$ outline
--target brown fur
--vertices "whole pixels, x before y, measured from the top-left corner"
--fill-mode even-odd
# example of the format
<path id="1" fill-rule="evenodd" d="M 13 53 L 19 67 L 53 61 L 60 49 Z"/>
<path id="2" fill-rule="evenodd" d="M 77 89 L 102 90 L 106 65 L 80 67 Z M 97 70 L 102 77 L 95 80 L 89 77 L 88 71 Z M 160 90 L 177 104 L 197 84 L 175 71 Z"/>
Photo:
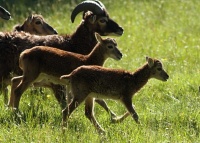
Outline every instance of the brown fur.
<path id="1" fill-rule="evenodd" d="M 20 75 L 23 73 L 19 67 L 18 59 L 20 54 L 23 50 L 28 49 L 34 46 L 40 45 L 53 47 L 64 50 L 78 53 L 83 54 L 87 54 L 93 49 L 97 42 L 94 33 L 97 32 L 101 35 L 109 35 L 115 33 L 115 35 L 122 35 L 123 30 L 120 26 L 107 16 L 103 15 L 95 15 L 89 11 L 84 14 L 84 18 L 80 25 L 79 25 L 74 33 L 70 35 L 66 35 L 62 36 L 56 35 L 41 36 L 31 35 L 27 33 L 19 32 L 0 33 L 0 71 L 0 78 L 2 81 L 0 86 L 3 88 L 10 84 L 11 74 L 12 73 L 15 75 Z M 63 86 L 56 85 L 52 83 L 50 87 L 53 91 L 56 98 L 60 104 L 62 109 L 66 106 L 65 95 L 65 90 Z M 108 112 L 108 108 L 105 102 L 103 102 L 103 106 Z M 102 23 L 101 19 L 104 19 L 107 18 L 106 22 Z"/>
<path id="2" fill-rule="evenodd" d="M 0 46 L 0 50 L 4 47 L 3 49 L 7 48 L 4 52 L 8 49 L 8 53 L 3 55 L 3 56 L 7 56 L 3 59 L 6 60 L 11 59 L 10 62 L 15 64 L 10 64 L 6 65 L 0 61 L 0 71 L 3 70 L 1 74 L 0 72 L 0 77 L 2 81 L 2 88 L 6 87 L 9 83 L 3 82 L 6 81 L 10 81 L 10 73 L 12 73 L 16 74 L 15 72 L 19 73 L 21 72 L 22 73 L 21 69 L 18 66 L 18 60 L 14 60 L 19 57 L 20 52 L 26 49 L 30 48 L 34 46 L 41 45 L 49 46 L 65 50 L 82 54 L 88 54 L 93 49 L 97 42 L 95 38 L 94 33 L 96 32 L 103 36 L 112 35 L 116 35 L 120 36 L 123 34 L 123 30 L 116 22 L 111 19 L 107 13 L 98 15 L 93 13 L 89 11 L 84 11 L 83 19 L 80 25 L 79 25 L 74 33 L 70 35 L 58 36 L 53 37 L 51 36 L 40 37 L 40 39 L 34 36 L 35 37 L 26 36 L 25 40 L 21 40 L 24 38 L 19 38 L 19 39 L 15 41 L 11 40 L 6 42 L 1 48 L 1 44 Z M 66 107 L 65 88 L 64 86 L 56 85 L 52 83 L 51 83 L 50 87 L 53 91 L 55 96 L 62 108 Z M 113 115 L 115 115 L 109 109 L 105 102 L 102 100 L 98 100 L 100 105 L 105 108 L 105 110 Z M 13 33 L 10 33 L 11 36 L 7 37 L 7 36 L 0 37 L 0 41 L 5 38 L 17 39 L 13 37 Z M 5 70 L 1 67 L 5 67 L 6 66 Z M 9 51 L 14 51 L 14 53 L 10 52 Z M 0 52 L 0 56 L 1 58 L 1 54 Z M 20 75 L 22 74 L 17 74 Z"/>
<path id="3" fill-rule="evenodd" d="M 38 46 L 28 49 L 21 53 L 19 61 L 20 67 L 23 71 L 23 76 L 14 77 L 12 80 L 11 92 L 10 105 L 14 108 L 18 108 L 20 99 L 22 94 L 28 87 L 32 83 L 36 81 L 42 81 L 46 84 L 44 81 L 48 81 L 55 83 L 60 84 L 60 76 L 64 74 L 69 73 L 68 74 L 76 68 L 82 65 L 97 65 L 102 66 L 106 59 L 110 57 L 116 60 L 120 60 L 122 56 L 121 52 L 117 48 L 117 44 L 114 39 L 109 38 L 105 39 L 101 39 L 100 35 L 96 34 L 96 36 L 99 42 L 95 47 L 89 55 L 83 55 L 75 53 L 65 51 L 54 48 L 43 46 Z"/>
<path id="4" fill-rule="evenodd" d="M 31 34 L 42 35 L 47 35 L 58 34 L 56 30 L 54 30 L 54 28 L 47 23 L 42 16 L 43 15 L 33 14 L 29 16 L 22 25 L 17 25 L 14 27 L 14 31 L 18 31 L 18 32 L 22 31 L 27 32 Z"/>
<path id="5" fill-rule="evenodd" d="M 133 73 L 127 71 L 121 70 L 104 68 L 99 66 L 81 66 L 74 70 L 71 74 L 67 75 L 61 76 L 63 83 L 70 85 L 72 94 L 74 98 L 72 102 L 63 111 L 63 125 L 65 125 L 67 120 L 72 112 L 85 100 L 85 114 L 87 118 L 91 121 L 99 132 L 104 132 L 103 128 L 99 124 L 96 120 L 94 116 L 93 110 L 94 102 L 93 104 L 94 98 L 119 100 L 124 104 L 128 111 L 124 116 L 115 119 L 115 123 L 121 121 L 127 117 L 130 113 L 134 120 L 139 124 L 138 116 L 132 104 L 132 98 L 134 94 L 138 91 L 147 83 L 150 78 L 155 78 L 159 80 L 166 81 L 169 77 L 167 73 L 163 70 L 162 64 L 158 59 L 147 58 L 147 63 L 138 69 Z"/>
<path id="6" fill-rule="evenodd" d="M 42 15 L 33 14 L 29 16 L 23 24 L 24 25 L 19 25 L 15 26 L 14 31 L 18 32 L 20 31 L 27 32 L 31 34 L 42 35 L 48 35 L 57 34 L 57 33 L 49 24 L 45 22 L 42 16 Z M 5 58 L 3 57 L 0 58 L 1 59 L 3 63 L 2 65 L 0 64 L 1 69 L 2 67 L 4 68 L 1 74 L 1 72 L 0 71 L 0 76 L 1 76 L 7 73 L 8 75 L 12 77 L 12 74 L 18 74 L 20 71 L 21 70 L 17 68 L 19 67 L 14 67 L 16 66 L 14 62 L 13 64 L 14 61 L 18 61 L 18 56 L 13 56 L 10 57 L 12 58 L 10 59 L 5 59 L 8 57 L 6 56 Z M 7 104 L 8 102 L 8 90 L 6 86 L 6 85 L 10 83 L 10 79 L 9 78 L 7 79 L 4 78 L 3 80 L 5 80 L 2 82 L 6 83 L 5 88 L 3 84 L 3 86 L 1 86 L 2 92 L 4 96 L 4 103 Z M 15 43 L 14 48 L 11 44 L 10 47 L 12 48 L 7 48 L 3 50 L 2 51 L 2 55 L 5 54 L 9 53 L 9 52 L 13 54 L 13 55 L 17 54 L 18 55 L 18 52 L 22 52 L 20 51 L 16 51 L 19 49 L 16 49 L 17 45 Z M 10 35 L 8 35 L 5 34 L 6 38 L 7 36 L 6 41 L 2 42 L 1 42 L 3 47 L 5 45 L 3 44 L 7 42 L 7 41 L 12 40 L 15 35 L 13 33 L 11 38 L 11 34 L 11 33 L 6 33 Z M 17 71 L 18 72 L 13 72 L 16 70 L 14 70 L 11 74 L 7 72 L 8 70 L 12 69 L 13 66 Z M 10 45 L 6 45 L 5 47 Z M 15 58 L 13 60 L 12 57 Z M 0 39 L 3 40 L 3 39 L 4 38 Z M 22 34 L 24 33 L 19 33 Z M 17 38 L 20 39 L 19 37 Z M 3 34 L 2 32 L 1 34 Z M 19 36 L 21 35 L 17 35 Z M 10 37 L 10 39 L 8 38 Z M 3 77 L 5 77 L 4 75 Z M 2 36 L 3 38 L 3 35 Z"/>

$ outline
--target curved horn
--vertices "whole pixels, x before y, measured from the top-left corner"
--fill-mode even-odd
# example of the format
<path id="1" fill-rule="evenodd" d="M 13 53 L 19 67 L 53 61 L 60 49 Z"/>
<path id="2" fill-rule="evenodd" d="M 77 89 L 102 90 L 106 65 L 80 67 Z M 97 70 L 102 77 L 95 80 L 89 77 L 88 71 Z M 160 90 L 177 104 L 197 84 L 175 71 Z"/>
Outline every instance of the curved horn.
<path id="1" fill-rule="evenodd" d="M 1 14 L 0 15 L 0 16 L 2 19 L 9 20 L 11 17 L 10 11 L 9 13 L 5 8 L 4 9 L 1 5 L 0 7 Z"/>
<path id="2" fill-rule="evenodd" d="M 3 11 L 3 12 L 8 14 L 9 16 L 10 14 L 6 9 L 1 6 L 0 5 L 0 10 Z"/>
<path id="3" fill-rule="evenodd" d="M 94 1 L 99 4 L 103 9 L 106 9 L 104 5 L 101 1 L 97 0 Z"/>
<path id="4" fill-rule="evenodd" d="M 77 15 L 79 13 L 83 11 L 85 11 L 89 10 L 96 14 L 102 14 L 104 11 L 103 7 L 99 6 L 101 5 L 95 1 L 87 0 L 77 5 L 72 12 L 71 17 L 72 24 L 74 22 L 75 18 Z"/>

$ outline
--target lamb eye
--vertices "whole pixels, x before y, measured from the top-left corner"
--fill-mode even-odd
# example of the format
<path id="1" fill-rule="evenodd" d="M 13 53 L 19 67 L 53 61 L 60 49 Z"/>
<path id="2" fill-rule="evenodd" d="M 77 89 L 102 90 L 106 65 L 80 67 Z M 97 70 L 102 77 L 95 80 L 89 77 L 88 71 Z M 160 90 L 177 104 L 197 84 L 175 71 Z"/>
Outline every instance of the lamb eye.
<path id="1" fill-rule="evenodd" d="M 36 22 L 34 23 L 38 25 L 42 23 L 40 21 L 36 21 Z"/>
<path id="2" fill-rule="evenodd" d="M 109 49 L 112 49 L 114 47 L 112 46 L 108 46 Z"/>

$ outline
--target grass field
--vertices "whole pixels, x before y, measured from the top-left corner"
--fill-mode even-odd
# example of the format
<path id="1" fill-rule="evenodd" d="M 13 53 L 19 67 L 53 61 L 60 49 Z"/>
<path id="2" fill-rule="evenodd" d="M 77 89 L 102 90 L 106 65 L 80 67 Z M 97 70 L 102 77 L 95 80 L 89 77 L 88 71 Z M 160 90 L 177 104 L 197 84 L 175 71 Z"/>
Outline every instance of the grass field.
<path id="1" fill-rule="evenodd" d="M 107 60 L 104 66 L 112 68 L 118 68 L 133 71 L 145 62 L 145 56 L 155 57 L 162 60 L 164 66 L 170 77 L 167 82 L 158 81 L 153 79 L 149 81 L 147 85 L 134 96 L 133 101 L 137 112 L 140 118 L 141 125 L 137 125 L 133 119 L 129 117 L 121 123 L 111 124 L 109 116 L 99 105 L 95 105 L 95 114 L 98 121 L 106 131 L 106 135 L 98 135 L 95 129 L 89 121 L 84 115 L 84 105 L 81 105 L 71 116 L 69 123 L 69 127 L 64 135 L 61 131 L 61 110 L 50 90 L 46 89 L 44 95 L 35 94 L 28 90 L 23 95 L 20 104 L 20 109 L 23 114 L 16 120 L 11 110 L 6 108 L 3 103 L 3 97 L 0 95 L 0 142 L 11 142 L 22 143 L 31 142 L 40 143 L 68 142 L 72 143 L 81 142 L 88 143 L 99 142 L 120 143 L 124 142 L 137 143 L 195 143 L 200 142 L 200 58 L 200 0 L 195 0 L 102 0 L 112 18 L 120 24 L 124 29 L 124 34 L 120 37 L 115 37 L 118 43 L 118 47 L 123 53 L 123 57 L 121 61 Z M 81 20 L 81 13 L 73 24 L 69 21 L 72 8 L 81 0 L 72 1 L 66 0 L 52 0 L 46 1 L 36 0 L 29 2 L 24 0 L 18 1 L 10 0 L 4 1 L 0 0 L 0 5 L 4 6 L 11 12 L 13 19 L 9 21 L 0 20 L 0 31 L 11 31 L 13 26 L 18 23 L 22 23 L 31 12 L 42 14 L 46 20 L 51 25 L 60 33 L 73 33 Z M 127 110 L 118 102 L 107 100 L 109 106 L 117 115 L 121 115 Z"/>

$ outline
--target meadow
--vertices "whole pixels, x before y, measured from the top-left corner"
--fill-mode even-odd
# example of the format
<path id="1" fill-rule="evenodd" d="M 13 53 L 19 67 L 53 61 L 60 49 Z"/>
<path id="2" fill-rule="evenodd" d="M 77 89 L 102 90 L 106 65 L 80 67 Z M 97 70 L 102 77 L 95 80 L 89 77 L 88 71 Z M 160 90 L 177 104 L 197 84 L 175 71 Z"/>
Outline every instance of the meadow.
<path id="1" fill-rule="evenodd" d="M 124 34 L 120 37 L 114 37 L 118 44 L 118 48 L 123 52 L 123 58 L 119 61 L 108 59 L 104 66 L 112 68 L 123 69 L 133 71 L 145 63 L 145 56 L 157 58 L 163 62 L 164 67 L 170 76 L 168 81 L 164 82 L 152 79 L 134 96 L 132 100 L 140 119 L 141 125 L 137 125 L 130 116 L 121 123 L 114 124 L 110 122 L 110 117 L 100 106 L 96 104 L 95 109 L 95 116 L 99 122 L 106 131 L 106 135 L 98 135 L 94 127 L 84 115 L 84 105 L 81 105 L 70 117 L 67 131 L 63 135 L 61 129 L 61 109 L 51 91 L 46 88 L 42 95 L 38 92 L 26 91 L 23 95 L 20 104 L 21 115 L 16 118 L 11 110 L 4 105 L 3 100 L 3 96 L 0 96 L 0 142 L 13 143 L 39 142 L 52 143 L 57 142 L 62 143 L 66 142 L 75 143 L 79 142 L 88 143 L 100 142 L 119 143 L 193 143 L 200 142 L 200 15 L 200 1 L 198 0 L 102 0 L 111 17 L 121 25 L 124 29 Z M 42 14 L 46 21 L 56 29 L 61 34 L 68 34 L 73 33 L 81 21 L 81 13 L 76 19 L 74 23 L 71 23 L 70 18 L 71 11 L 80 0 L 72 1 L 74 0 L 35 0 L 31 1 L 22 0 L 18 1 L 12 0 L 0 0 L 0 4 L 9 10 L 12 15 L 12 20 L 8 21 L 0 20 L 0 31 L 12 31 L 13 26 L 24 21 L 27 16 L 31 13 L 38 13 Z M 107 100 L 108 105 L 117 115 L 121 115 L 126 111 L 123 105 L 116 101 Z"/>

